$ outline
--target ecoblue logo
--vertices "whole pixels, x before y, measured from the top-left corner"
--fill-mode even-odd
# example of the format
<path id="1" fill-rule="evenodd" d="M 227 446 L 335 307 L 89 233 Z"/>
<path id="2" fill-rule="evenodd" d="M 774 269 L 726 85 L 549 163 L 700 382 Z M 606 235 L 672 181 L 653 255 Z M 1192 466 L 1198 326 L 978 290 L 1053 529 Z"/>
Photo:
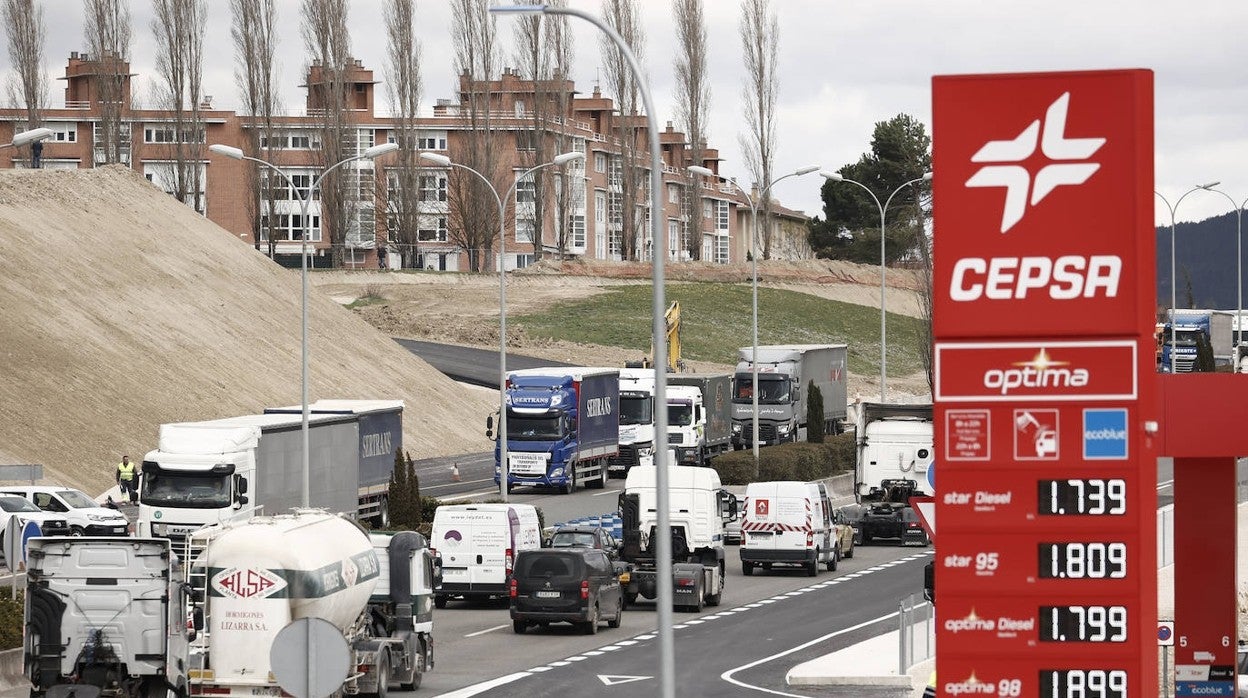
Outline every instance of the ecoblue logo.
<path id="1" fill-rule="evenodd" d="M 1084 409 L 1083 414 L 1083 459 L 1126 459 L 1128 454 L 1127 425 L 1127 409 Z"/>

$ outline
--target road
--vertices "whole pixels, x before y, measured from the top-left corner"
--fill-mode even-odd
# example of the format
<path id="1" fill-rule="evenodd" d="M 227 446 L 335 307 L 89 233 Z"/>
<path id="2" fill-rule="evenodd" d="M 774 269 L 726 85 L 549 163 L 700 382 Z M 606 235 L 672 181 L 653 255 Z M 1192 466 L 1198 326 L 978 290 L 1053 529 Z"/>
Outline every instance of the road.
<path id="1" fill-rule="evenodd" d="M 499 384 L 499 353 L 495 350 L 478 349 L 430 342 L 395 338 L 396 342 L 418 356 L 439 371 L 455 380 L 480 386 L 497 388 Z M 507 370 L 529 369 L 550 366 L 566 366 L 570 364 L 507 352 Z"/>

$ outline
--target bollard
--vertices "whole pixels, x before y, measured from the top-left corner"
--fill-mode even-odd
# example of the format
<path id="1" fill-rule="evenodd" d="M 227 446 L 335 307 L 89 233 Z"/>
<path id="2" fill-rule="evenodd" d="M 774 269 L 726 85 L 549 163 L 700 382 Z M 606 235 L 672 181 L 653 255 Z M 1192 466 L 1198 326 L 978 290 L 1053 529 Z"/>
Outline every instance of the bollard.
<path id="1" fill-rule="evenodd" d="M 451 471 L 451 481 L 457 483 L 461 481 L 461 477 L 459 471 L 457 463 L 453 463 Z"/>

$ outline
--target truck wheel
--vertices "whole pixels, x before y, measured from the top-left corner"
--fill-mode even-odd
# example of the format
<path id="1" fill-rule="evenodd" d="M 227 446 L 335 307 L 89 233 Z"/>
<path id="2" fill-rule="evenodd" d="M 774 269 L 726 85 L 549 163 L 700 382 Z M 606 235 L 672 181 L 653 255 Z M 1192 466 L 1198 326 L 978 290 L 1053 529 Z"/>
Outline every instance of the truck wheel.
<path id="1" fill-rule="evenodd" d="M 513 620 L 513 630 L 515 634 L 522 634 L 526 631 L 527 625 L 527 621 L 516 619 L 518 620 Z"/>
<path id="2" fill-rule="evenodd" d="M 420 687 L 423 676 L 420 670 L 418 669 L 413 671 L 412 680 L 408 683 L 401 683 L 400 688 L 405 691 L 412 691 L 416 690 Z"/>
<path id="3" fill-rule="evenodd" d="M 722 562 L 719 568 L 719 580 L 716 593 L 713 594 L 707 597 L 706 602 L 708 606 L 715 607 L 719 605 L 721 600 L 726 581 L 724 573 L 725 571 Z"/>
<path id="4" fill-rule="evenodd" d="M 389 657 L 389 653 L 382 651 L 376 668 L 377 674 L 377 685 L 375 693 L 365 694 L 377 698 L 387 698 L 389 690 L 390 666 Z"/>
<path id="5" fill-rule="evenodd" d="M 754 562 L 746 562 L 742 561 L 742 572 L 744 576 L 752 576 L 754 569 Z"/>
<path id="6" fill-rule="evenodd" d="M 637 600 L 638 596 L 638 592 L 626 592 L 623 596 L 624 602 L 626 606 L 630 606 L 635 604 Z"/>
<path id="7" fill-rule="evenodd" d="M 439 594 L 435 594 L 434 599 L 434 604 L 437 609 L 445 609 L 449 600 L 447 596 Z"/>
<path id="8" fill-rule="evenodd" d="M 851 545 L 850 550 L 844 553 L 843 558 L 854 558 L 854 545 Z"/>
<path id="9" fill-rule="evenodd" d="M 569 473 L 564 484 L 561 489 L 561 493 L 567 495 L 572 494 L 575 489 L 575 471 Z"/>
<path id="10" fill-rule="evenodd" d="M 835 547 L 826 564 L 827 569 L 829 572 L 836 571 L 838 567 L 840 556 L 839 547 Z"/>
<path id="11" fill-rule="evenodd" d="M 591 487 L 595 489 L 605 489 L 607 485 L 608 476 L 605 464 L 600 471 L 599 477 L 587 484 L 587 487 Z"/>

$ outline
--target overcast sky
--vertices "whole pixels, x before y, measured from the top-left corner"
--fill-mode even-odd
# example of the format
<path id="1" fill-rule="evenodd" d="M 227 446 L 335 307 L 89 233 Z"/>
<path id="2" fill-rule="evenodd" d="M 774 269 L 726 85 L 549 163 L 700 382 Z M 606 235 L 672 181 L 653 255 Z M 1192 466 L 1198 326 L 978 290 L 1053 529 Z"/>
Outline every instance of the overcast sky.
<path id="1" fill-rule="evenodd" d="M 777 176 L 811 163 L 835 170 L 867 151 L 874 123 L 907 112 L 930 126 L 930 79 L 941 74 L 1148 67 L 1156 72 L 1156 188 L 1172 201 L 1195 184 L 1217 180 L 1238 203 L 1248 196 L 1248 4 L 1236 0 L 773 0 L 780 29 Z M 736 0 L 706 0 L 711 92 L 709 143 L 724 159 L 720 173 L 749 181 L 737 141 L 745 126 L 741 116 L 740 3 Z M 646 35 L 644 59 L 660 125 L 676 118 L 673 84 L 674 35 L 669 1 L 640 0 Z M 450 13 L 445 0 L 418 0 L 418 36 L 423 46 L 424 104 L 453 96 L 455 86 L 450 35 Z M 219 108 L 236 109 L 240 103 L 234 77 L 228 5 L 224 0 L 211 0 L 204 90 Z M 306 55 L 299 31 L 300 0 L 278 0 L 280 81 L 286 111 L 300 111 L 305 101 L 300 84 Z M 79 0 L 41 0 L 49 23 L 46 62 L 51 78 L 61 78 L 69 52 L 84 49 Z M 381 0 L 349 0 L 353 53 L 383 81 L 385 44 Z M 144 95 L 154 75 L 150 0 L 130 0 L 133 24 L 132 72 L 136 72 Z M 598 32 L 586 22 L 572 19 L 576 42 L 575 83 L 582 94 L 591 92 L 601 64 Z M 778 183 L 774 191 L 786 206 L 821 215 L 820 179 L 814 174 Z M 1231 211 L 1230 203 L 1218 195 L 1198 191 L 1185 199 L 1178 211 L 1178 220 L 1196 220 Z M 497 25 L 509 56 L 514 19 L 500 16 Z M 572 7 L 598 13 L 598 0 L 569 0 Z M 62 82 L 53 82 L 52 105 L 63 104 Z M 0 70 L 11 76 L 7 50 L 0 57 Z M 1169 213 L 1160 204 L 1157 221 L 1169 225 Z"/>

